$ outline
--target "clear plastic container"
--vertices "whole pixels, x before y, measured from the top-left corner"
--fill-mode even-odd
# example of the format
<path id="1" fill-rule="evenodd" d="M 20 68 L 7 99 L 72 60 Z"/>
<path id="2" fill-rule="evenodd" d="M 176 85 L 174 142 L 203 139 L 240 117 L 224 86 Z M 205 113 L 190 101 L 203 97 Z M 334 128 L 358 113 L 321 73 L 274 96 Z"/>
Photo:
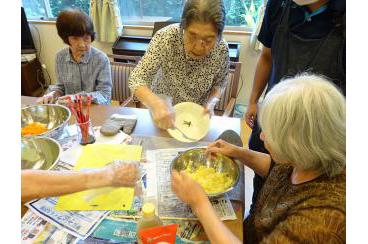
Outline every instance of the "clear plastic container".
<path id="1" fill-rule="evenodd" d="M 93 126 L 91 120 L 88 121 L 83 123 L 77 123 L 78 139 L 79 143 L 82 145 L 93 144 L 96 140 L 93 129 Z"/>
<path id="2" fill-rule="evenodd" d="M 139 235 L 139 231 L 143 229 L 151 228 L 153 227 L 162 226 L 163 224 L 159 217 L 155 214 L 155 205 L 151 203 L 146 203 L 143 205 L 142 212 L 143 214 L 141 219 L 138 220 L 137 225 L 137 239 L 138 243 L 142 243 L 141 239 Z"/>

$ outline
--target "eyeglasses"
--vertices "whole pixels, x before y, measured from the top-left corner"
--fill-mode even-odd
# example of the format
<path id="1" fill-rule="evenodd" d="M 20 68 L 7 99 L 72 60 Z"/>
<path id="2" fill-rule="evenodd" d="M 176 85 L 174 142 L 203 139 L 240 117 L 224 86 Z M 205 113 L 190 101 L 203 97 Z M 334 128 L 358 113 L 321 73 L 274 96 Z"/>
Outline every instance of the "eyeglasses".
<path id="1" fill-rule="evenodd" d="M 217 37 L 208 37 L 203 39 L 203 38 L 198 37 L 198 35 L 189 32 L 185 32 L 183 29 L 183 33 L 184 37 L 185 38 L 191 43 L 196 43 L 198 42 L 203 46 L 207 48 L 211 47 L 218 39 Z"/>

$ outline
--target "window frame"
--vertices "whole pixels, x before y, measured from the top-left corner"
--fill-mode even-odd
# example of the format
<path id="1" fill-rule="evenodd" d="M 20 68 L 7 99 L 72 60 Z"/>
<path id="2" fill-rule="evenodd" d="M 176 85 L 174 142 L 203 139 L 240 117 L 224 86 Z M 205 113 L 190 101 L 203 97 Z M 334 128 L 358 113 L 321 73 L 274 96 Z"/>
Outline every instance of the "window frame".
<path id="1" fill-rule="evenodd" d="M 45 22 L 54 22 L 56 21 L 56 17 L 52 17 L 51 7 L 49 0 L 41 0 L 43 7 L 44 8 L 46 17 L 32 18 L 28 18 L 29 23 L 30 22 L 36 23 Z M 134 27 L 138 28 L 153 29 L 154 22 L 150 21 L 138 20 L 134 20 L 130 21 L 125 21 L 121 23 L 121 27 L 128 26 L 134 28 Z M 225 25 L 224 33 L 225 32 L 233 32 L 246 33 L 252 33 L 255 27 L 251 27 L 246 25 L 242 25 L 236 26 Z M 161 17 L 161 18 L 165 18 L 166 17 Z M 142 0 L 140 0 L 141 3 Z M 184 3 L 185 0 L 183 0 Z"/>
<path id="2" fill-rule="evenodd" d="M 52 14 L 49 0 L 42 0 L 43 5 L 45 10 L 46 16 L 47 19 L 51 19 Z"/>

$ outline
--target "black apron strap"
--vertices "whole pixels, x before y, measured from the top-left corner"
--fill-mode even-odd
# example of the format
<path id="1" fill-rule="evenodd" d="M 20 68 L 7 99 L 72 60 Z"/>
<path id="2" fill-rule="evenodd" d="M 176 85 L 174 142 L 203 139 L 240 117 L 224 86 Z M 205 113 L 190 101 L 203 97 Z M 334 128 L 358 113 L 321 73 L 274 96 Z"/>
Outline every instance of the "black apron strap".
<path id="1" fill-rule="evenodd" d="M 286 28 L 286 30 L 289 26 L 289 20 L 290 12 L 291 0 L 284 0 L 282 4 L 283 8 L 283 10 L 281 16 L 280 22 L 278 28 Z"/>

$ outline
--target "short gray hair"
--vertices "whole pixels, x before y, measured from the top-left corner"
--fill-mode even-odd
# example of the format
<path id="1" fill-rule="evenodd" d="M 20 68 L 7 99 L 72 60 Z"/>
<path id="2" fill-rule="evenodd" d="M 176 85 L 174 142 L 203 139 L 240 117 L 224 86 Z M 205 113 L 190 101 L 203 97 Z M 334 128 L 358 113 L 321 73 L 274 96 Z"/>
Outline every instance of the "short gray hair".
<path id="1" fill-rule="evenodd" d="M 225 26 L 225 8 L 222 0 L 187 0 L 184 7 L 181 19 L 181 26 L 184 30 L 191 22 L 195 21 L 214 24 L 215 28 L 217 29 L 217 33 L 220 38 Z"/>
<path id="2" fill-rule="evenodd" d="M 271 150 L 279 159 L 299 166 L 306 170 L 317 170 L 322 173 L 332 177 L 340 173 L 345 169 L 346 157 L 346 111 L 345 98 L 335 86 L 325 78 L 320 76 L 303 73 L 292 78 L 288 78 L 275 85 L 266 96 L 261 107 L 259 115 L 259 122 Z"/>

